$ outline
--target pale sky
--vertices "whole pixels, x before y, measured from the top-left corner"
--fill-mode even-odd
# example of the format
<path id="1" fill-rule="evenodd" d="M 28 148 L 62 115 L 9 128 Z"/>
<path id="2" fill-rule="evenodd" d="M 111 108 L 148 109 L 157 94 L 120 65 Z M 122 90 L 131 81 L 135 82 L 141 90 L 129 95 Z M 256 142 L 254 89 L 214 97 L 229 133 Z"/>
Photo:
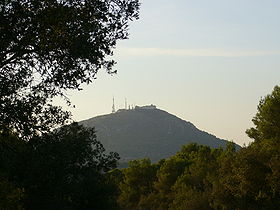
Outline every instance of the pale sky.
<path id="1" fill-rule="evenodd" d="M 92 84 L 85 86 L 83 91 L 77 92 L 69 92 L 69 97 L 76 106 L 72 111 L 74 119 L 78 121 L 99 115 L 111 113 L 112 107 L 112 99 L 114 95 L 117 108 L 123 108 L 126 97 L 129 104 L 140 105 L 154 104 L 159 108 L 190 122 L 200 129 L 208 132 L 220 138 L 233 141 L 241 145 L 246 144 L 251 140 L 245 135 L 245 130 L 252 126 L 251 120 L 256 112 L 258 103 L 261 98 L 272 91 L 273 87 L 280 84 L 280 12 L 280 0 L 157 0 L 142 0 L 139 20 L 130 23 L 130 39 L 118 42 L 114 57 L 118 63 L 115 67 L 118 71 L 117 75 L 111 76 L 102 71 L 98 73 L 97 78 Z"/>

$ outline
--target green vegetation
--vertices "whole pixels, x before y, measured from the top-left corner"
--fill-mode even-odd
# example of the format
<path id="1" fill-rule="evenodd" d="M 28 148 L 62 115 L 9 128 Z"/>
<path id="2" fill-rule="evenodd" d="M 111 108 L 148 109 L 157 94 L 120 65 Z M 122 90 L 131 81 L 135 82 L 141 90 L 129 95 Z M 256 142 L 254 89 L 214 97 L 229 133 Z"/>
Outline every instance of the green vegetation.
<path id="1" fill-rule="evenodd" d="M 117 153 L 106 153 L 102 145 L 96 138 L 94 130 L 85 128 L 75 123 L 62 127 L 52 132 L 31 138 L 29 141 L 25 141 L 15 133 L 11 132 L 0 132 L 0 210 L 17 209 L 27 210 L 47 209 L 114 209 L 116 205 L 117 186 L 111 180 L 107 173 L 116 167 L 119 156 Z"/>
<path id="2" fill-rule="evenodd" d="M 2 202 L 0 200 L 0 209 L 18 209 L 14 206 L 22 206 L 26 209 L 109 209 L 115 205 L 113 197 L 116 192 L 116 188 L 107 179 L 106 172 L 116 167 L 117 161 L 119 159 L 118 154 L 114 153 L 105 154 L 103 146 L 97 141 L 93 130 L 84 128 L 75 123 L 44 135 L 32 138 L 30 141 L 26 142 L 12 134 L 6 135 L 0 135 L 1 158 L 0 159 L 1 176 L 0 183 L 0 195 Z"/>

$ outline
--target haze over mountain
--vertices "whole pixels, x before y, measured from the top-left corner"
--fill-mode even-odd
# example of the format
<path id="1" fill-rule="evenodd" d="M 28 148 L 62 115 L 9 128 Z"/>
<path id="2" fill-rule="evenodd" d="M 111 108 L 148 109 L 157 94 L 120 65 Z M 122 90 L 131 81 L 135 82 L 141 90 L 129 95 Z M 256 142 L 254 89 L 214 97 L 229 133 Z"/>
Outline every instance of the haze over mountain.
<path id="1" fill-rule="evenodd" d="M 123 161 L 148 157 L 153 161 L 157 161 L 175 154 L 184 145 L 193 142 L 200 144 L 207 145 L 215 148 L 220 147 L 226 147 L 227 141 L 216 137 L 195 127 L 192 123 L 181 119 L 163 110 L 158 109 L 153 105 L 140 107 L 137 106 L 133 109 L 122 109 L 110 114 L 95 117 L 79 122 L 88 127 L 95 127 L 97 134 L 97 138 L 104 146 L 107 151 L 114 151 L 119 153 Z"/>

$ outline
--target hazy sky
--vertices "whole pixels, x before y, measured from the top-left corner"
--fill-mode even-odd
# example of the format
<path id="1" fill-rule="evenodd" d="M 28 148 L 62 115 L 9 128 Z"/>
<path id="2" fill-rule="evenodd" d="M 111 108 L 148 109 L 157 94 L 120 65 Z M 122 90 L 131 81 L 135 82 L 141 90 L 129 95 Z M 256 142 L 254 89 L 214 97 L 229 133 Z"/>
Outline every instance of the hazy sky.
<path id="1" fill-rule="evenodd" d="M 100 71 L 96 79 L 90 86 L 85 86 L 83 91 L 69 93 L 70 98 L 77 107 L 71 110 L 76 121 L 112 112 L 112 99 L 114 95 L 117 108 L 123 108 L 126 97 L 129 104 L 141 105 L 154 104 L 159 108 L 167 111 L 185 120 L 190 121 L 198 128 L 224 139 L 231 140 L 241 145 L 250 141 L 244 131 L 252 126 L 251 119 L 255 115 L 257 105 L 261 97 L 271 92 L 274 86 L 280 83 L 280 12 L 280 0 L 152 0 L 142 0 L 139 20 L 130 24 L 130 40 L 119 41 L 114 56 L 118 63 L 115 67 L 118 71 L 117 75 L 112 76 Z"/>

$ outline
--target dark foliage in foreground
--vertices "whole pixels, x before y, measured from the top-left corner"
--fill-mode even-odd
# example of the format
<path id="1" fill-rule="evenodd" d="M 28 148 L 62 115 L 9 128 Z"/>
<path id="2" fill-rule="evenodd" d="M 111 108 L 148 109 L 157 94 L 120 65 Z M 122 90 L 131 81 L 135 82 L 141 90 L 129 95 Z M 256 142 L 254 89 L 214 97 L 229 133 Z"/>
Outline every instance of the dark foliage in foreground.
<path id="1" fill-rule="evenodd" d="M 106 172 L 116 167 L 116 163 L 119 157 L 116 153 L 105 154 L 103 146 L 97 141 L 93 130 L 87 129 L 76 124 L 64 127 L 51 133 L 31 139 L 29 142 L 25 142 L 12 134 L 8 136 L 0 136 L 1 157 L 0 161 L 1 167 L 0 194 L 5 202 L 0 202 L 0 209 L 12 209 L 19 205 L 25 209 L 107 209 L 111 209 L 114 205 L 114 195 L 117 189 L 107 180 Z"/>
<path id="2" fill-rule="evenodd" d="M 52 105 L 51 101 L 53 97 L 60 96 L 66 99 L 69 104 L 69 99 L 65 96 L 65 91 L 70 89 L 81 90 L 81 84 L 87 84 L 93 81 L 98 71 L 102 68 L 106 69 L 108 73 L 114 73 L 113 66 L 116 62 L 107 58 L 112 55 L 117 41 L 128 38 L 128 22 L 138 18 L 139 4 L 138 0 L 43 0 L 1 0 L 0 6 L 0 129 L 14 129 L 24 137 L 27 138 L 39 132 L 48 132 L 50 128 L 63 124 L 69 117 L 69 113 L 63 111 L 58 107 Z"/>

